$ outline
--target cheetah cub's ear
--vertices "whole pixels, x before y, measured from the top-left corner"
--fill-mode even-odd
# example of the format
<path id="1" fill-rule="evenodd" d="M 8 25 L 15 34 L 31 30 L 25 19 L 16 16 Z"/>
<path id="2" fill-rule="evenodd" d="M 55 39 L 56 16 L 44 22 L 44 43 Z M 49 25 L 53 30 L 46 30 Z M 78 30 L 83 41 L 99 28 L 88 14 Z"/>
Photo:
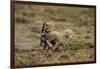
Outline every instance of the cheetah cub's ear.
<path id="1" fill-rule="evenodd" d="M 54 24 L 52 24 L 51 32 L 52 31 L 54 31 Z"/>

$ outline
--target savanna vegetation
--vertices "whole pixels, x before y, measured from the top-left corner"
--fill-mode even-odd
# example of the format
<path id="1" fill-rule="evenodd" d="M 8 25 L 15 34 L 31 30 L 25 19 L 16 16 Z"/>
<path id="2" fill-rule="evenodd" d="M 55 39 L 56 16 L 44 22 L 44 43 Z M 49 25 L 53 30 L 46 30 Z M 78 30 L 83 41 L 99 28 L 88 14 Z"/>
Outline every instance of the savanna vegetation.
<path id="1" fill-rule="evenodd" d="M 95 30 L 94 32 L 95 18 L 95 10 L 94 8 L 84 7 L 78 7 L 62 6 L 58 6 L 42 5 L 38 5 L 20 4 L 15 4 L 15 66 L 27 66 L 31 65 L 46 64 L 64 63 L 81 62 L 95 61 L 94 60 L 94 55 L 95 55 L 94 51 L 95 45 L 94 40 L 95 40 L 94 36 Z M 60 50 L 56 52 L 52 52 L 49 54 L 46 50 L 40 49 L 40 36 L 41 30 L 43 23 L 43 19 L 46 19 L 46 22 L 49 23 L 54 24 L 54 30 L 59 31 L 67 29 L 69 29 L 73 30 L 74 34 L 74 36 L 73 37 L 68 39 L 64 45 L 63 49 Z"/>

